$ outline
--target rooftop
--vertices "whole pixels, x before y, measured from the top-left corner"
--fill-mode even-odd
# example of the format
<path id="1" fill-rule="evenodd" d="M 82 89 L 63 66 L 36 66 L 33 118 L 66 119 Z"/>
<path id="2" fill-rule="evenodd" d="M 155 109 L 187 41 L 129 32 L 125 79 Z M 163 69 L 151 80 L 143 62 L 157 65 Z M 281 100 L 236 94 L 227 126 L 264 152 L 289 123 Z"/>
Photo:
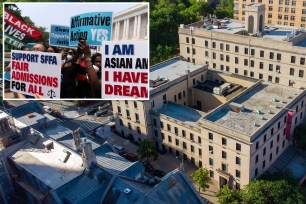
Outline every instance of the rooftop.
<path id="1" fill-rule="evenodd" d="M 10 157 L 16 164 L 24 169 L 37 178 L 46 185 L 52 189 L 56 189 L 67 183 L 73 179 L 79 176 L 83 173 L 84 167 L 82 167 L 83 162 L 81 157 L 73 152 L 55 142 L 53 142 L 53 149 L 46 149 L 44 143 L 51 142 L 51 141 L 44 137 L 38 136 L 40 135 L 35 132 L 29 135 L 30 141 L 26 142 L 22 148 L 15 152 Z"/>
<path id="2" fill-rule="evenodd" d="M 185 61 L 177 59 L 173 59 L 156 65 L 151 67 L 150 70 L 150 90 L 152 90 L 162 84 L 165 84 L 175 80 L 181 77 L 186 75 L 188 70 L 191 72 L 200 68 L 204 66 L 202 65 L 196 65 L 192 63 Z M 157 84 L 157 86 L 153 87 L 152 81 L 156 81 L 154 80 L 160 80 L 160 82 L 165 82 L 163 83 Z"/>
<path id="3" fill-rule="evenodd" d="M 202 21 L 183 26 L 185 28 L 194 29 L 194 28 L 198 29 L 209 30 L 212 32 L 217 32 L 242 35 L 245 27 L 245 22 L 231 19 L 205 19 L 205 21 Z M 296 46 L 306 47 L 306 33 L 304 28 L 295 29 L 288 27 L 276 25 L 266 25 L 264 31 L 259 35 L 254 35 L 254 37 L 258 37 L 266 39 L 270 39 L 278 41 L 286 41 L 291 42 L 295 38 L 304 35 L 304 37 L 302 37 L 296 42 L 293 44 Z"/>
<path id="4" fill-rule="evenodd" d="M 203 118 L 207 120 L 218 124 L 219 125 L 246 135 L 251 136 L 262 127 L 278 113 L 290 103 L 301 93 L 300 89 L 284 86 L 278 84 L 274 84 L 266 82 L 264 82 L 256 87 L 250 88 L 246 90 L 239 96 L 230 101 L 244 106 L 244 110 L 238 113 L 230 110 L 228 104 L 225 104 Z"/>
<path id="5" fill-rule="evenodd" d="M 201 127 L 196 123 L 206 114 L 202 112 L 195 109 L 180 105 L 175 103 L 169 102 L 165 104 L 164 104 L 161 109 L 157 110 L 157 112 L 164 115 L 183 122 L 190 125 L 197 127 Z"/>

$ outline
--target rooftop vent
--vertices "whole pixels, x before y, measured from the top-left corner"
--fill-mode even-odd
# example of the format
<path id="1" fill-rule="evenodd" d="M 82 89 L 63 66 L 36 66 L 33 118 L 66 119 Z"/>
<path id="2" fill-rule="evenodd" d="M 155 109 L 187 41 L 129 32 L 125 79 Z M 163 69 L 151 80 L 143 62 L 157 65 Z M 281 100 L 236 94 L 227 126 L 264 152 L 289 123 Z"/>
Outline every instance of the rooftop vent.
<path id="1" fill-rule="evenodd" d="M 244 108 L 244 106 L 243 105 L 232 102 L 229 104 L 229 106 L 231 111 L 238 113 L 242 111 Z"/>
<path id="2" fill-rule="evenodd" d="M 278 109 L 280 107 L 277 105 L 273 106 Z"/>
<path id="3" fill-rule="evenodd" d="M 45 140 L 47 141 L 43 142 L 43 144 L 45 148 L 45 149 L 50 150 L 54 148 L 53 146 L 53 142 L 50 140 Z"/>
<path id="4" fill-rule="evenodd" d="M 270 109 L 268 112 L 269 114 L 273 114 L 273 113 Z"/>
<path id="5" fill-rule="evenodd" d="M 153 88 L 157 87 L 169 81 L 168 79 L 161 77 L 159 77 L 155 80 L 150 80 L 150 87 Z"/>
<path id="6" fill-rule="evenodd" d="M 253 123 L 254 128 L 255 127 L 258 127 L 260 125 L 256 123 Z"/>
<path id="7" fill-rule="evenodd" d="M 127 194 L 128 194 L 132 191 L 128 188 L 126 188 L 125 190 L 124 188 L 124 193 Z"/>
<path id="8" fill-rule="evenodd" d="M 276 98 L 273 98 L 272 101 L 274 102 L 278 102 L 280 101 Z"/>
<path id="9" fill-rule="evenodd" d="M 256 108 L 256 113 L 259 114 L 263 114 L 263 112 L 261 110 L 257 109 Z"/>

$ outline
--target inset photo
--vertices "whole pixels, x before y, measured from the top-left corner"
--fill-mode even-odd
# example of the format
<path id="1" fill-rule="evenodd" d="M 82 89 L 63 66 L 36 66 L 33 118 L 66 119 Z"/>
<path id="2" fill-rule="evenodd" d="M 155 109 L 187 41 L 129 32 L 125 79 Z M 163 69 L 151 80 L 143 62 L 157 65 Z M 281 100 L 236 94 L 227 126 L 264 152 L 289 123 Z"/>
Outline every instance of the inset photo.
<path id="1" fill-rule="evenodd" d="M 5 100 L 31 99 L 46 100 L 149 100 L 149 3 L 13 3 L 3 3 L 3 31 L 4 41 L 3 46 L 4 56 L 3 61 L 4 65 L 3 76 L 4 74 L 3 95 Z"/>

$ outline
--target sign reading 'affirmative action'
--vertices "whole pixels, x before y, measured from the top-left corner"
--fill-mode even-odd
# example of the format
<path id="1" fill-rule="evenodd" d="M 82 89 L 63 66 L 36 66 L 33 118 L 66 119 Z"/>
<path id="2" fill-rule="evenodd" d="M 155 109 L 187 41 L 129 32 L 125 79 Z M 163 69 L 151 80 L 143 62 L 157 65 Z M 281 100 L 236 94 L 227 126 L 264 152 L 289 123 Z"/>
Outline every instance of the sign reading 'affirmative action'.
<path id="1" fill-rule="evenodd" d="M 11 50 L 11 76 L 10 87 L 11 91 L 27 95 L 35 96 L 36 94 L 45 99 L 60 98 L 60 90 L 61 68 L 61 54 L 57 53 L 49 53 L 35 52 L 23 51 Z"/>
<path id="2" fill-rule="evenodd" d="M 115 41 L 106 42 L 102 41 L 102 99 L 123 99 L 127 100 L 132 99 L 145 100 L 149 99 L 149 89 L 148 91 L 149 84 L 148 73 L 149 75 L 148 62 L 148 41 L 142 40 L 144 41 L 127 41 L 113 42 Z"/>
<path id="3" fill-rule="evenodd" d="M 70 38 L 69 45 L 72 46 L 77 46 L 80 38 L 84 38 L 87 42 L 90 45 L 99 46 L 101 45 L 101 41 L 109 41 L 111 40 L 112 24 L 112 12 L 90 12 L 92 13 L 87 13 L 78 15 L 71 17 L 70 26 Z"/>

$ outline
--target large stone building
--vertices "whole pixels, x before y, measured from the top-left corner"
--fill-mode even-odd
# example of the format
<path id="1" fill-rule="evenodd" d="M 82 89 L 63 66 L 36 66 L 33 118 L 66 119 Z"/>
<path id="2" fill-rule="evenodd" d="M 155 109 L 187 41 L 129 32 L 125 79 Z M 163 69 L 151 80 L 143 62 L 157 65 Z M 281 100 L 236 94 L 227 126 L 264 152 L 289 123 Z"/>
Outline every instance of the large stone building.
<path id="1" fill-rule="evenodd" d="M 187 25 L 180 25 L 179 32 L 180 54 L 185 58 L 196 64 L 209 64 L 209 68 L 217 69 L 226 72 L 234 73 L 245 76 L 299 88 L 306 87 L 305 73 L 306 65 L 306 33 L 304 29 L 291 29 L 274 26 L 268 27 L 264 25 L 265 13 L 264 4 L 251 4 L 246 7 L 245 12 L 248 17 L 245 21 L 206 19 L 203 21 Z"/>
<path id="2" fill-rule="evenodd" d="M 246 16 L 246 9 L 248 4 L 255 3 L 261 3 L 265 4 L 266 10 L 265 19 L 265 23 L 279 25 L 298 27 L 305 27 L 306 23 L 306 1 L 302 0 L 246 0 L 234 0 L 234 18 L 237 20 L 245 20 Z"/>
<path id="3" fill-rule="evenodd" d="M 152 139 L 158 149 L 169 152 L 193 163 L 198 166 L 205 166 L 209 171 L 214 182 L 220 186 L 227 184 L 231 187 L 239 187 L 247 184 L 252 180 L 260 175 L 273 163 L 292 142 L 293 129 L 305 119 L 305 109 L 306 91 L 301 89 L 263 81 L 230 73 L 224 73 L 214 70 L 209 70 L 207 65 L 198 65 L 177 59 L 173 59 L 152 67 L 150 71 L 150 101 L 113 101 L 113 107 L 116 118 L 116 130 L 124 136 L 139 141 L 146 139 Z"/>

